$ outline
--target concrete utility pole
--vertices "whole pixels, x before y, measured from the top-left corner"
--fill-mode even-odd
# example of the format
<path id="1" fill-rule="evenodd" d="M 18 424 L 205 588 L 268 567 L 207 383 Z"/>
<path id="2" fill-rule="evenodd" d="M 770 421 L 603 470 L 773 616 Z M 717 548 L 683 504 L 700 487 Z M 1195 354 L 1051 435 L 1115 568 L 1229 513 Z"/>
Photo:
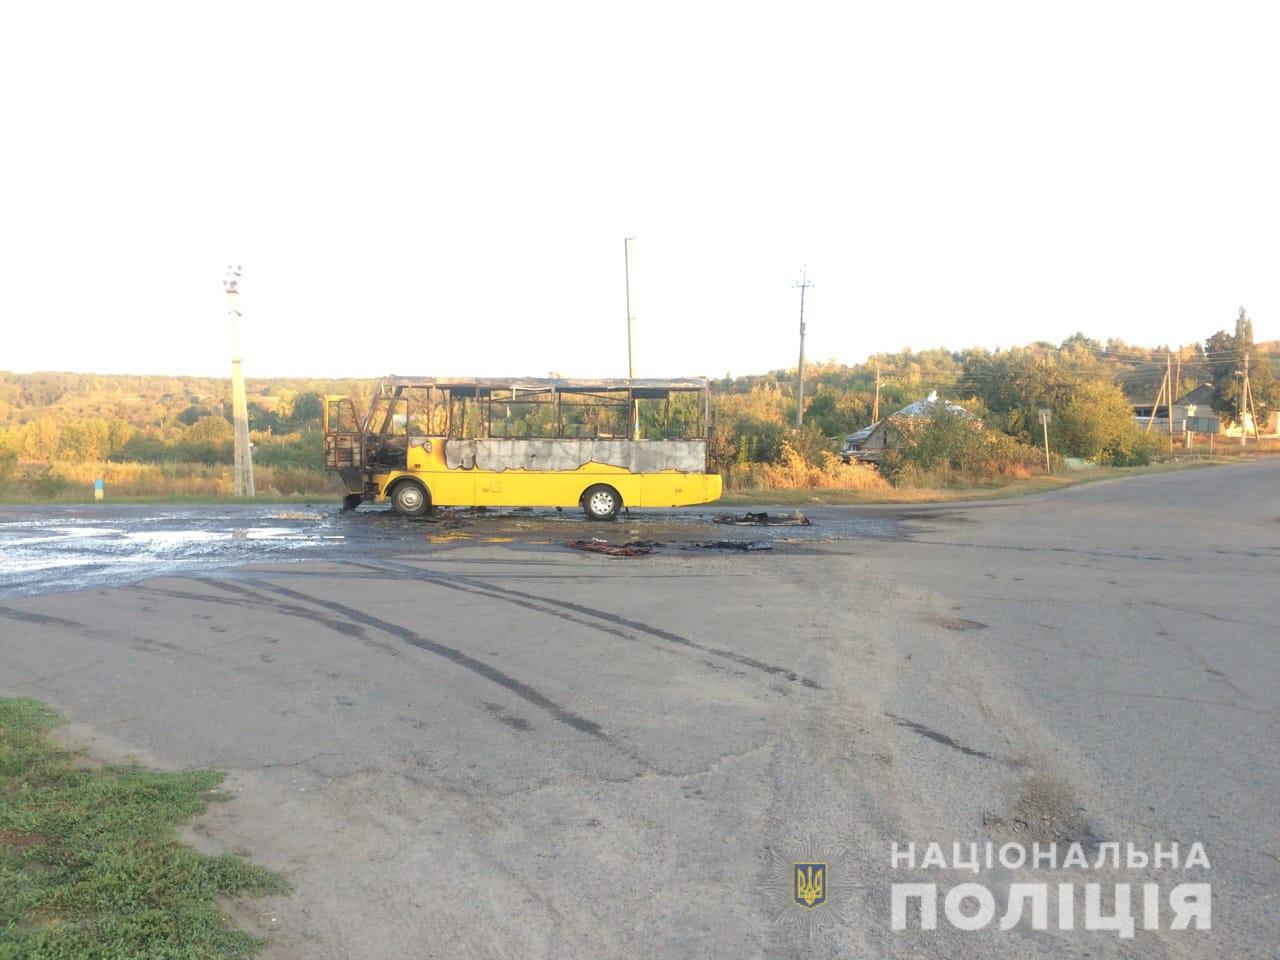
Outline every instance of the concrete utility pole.
<path id="1" fill-rule="evenodd" d="M 628 378 L 634 382 L 635 377 L 634 354 L 634 318 L 631 310 L 630 287 L 630 245 L 635 236 L 624 238 L 624 280 L 626 301 L 627 329 Z M 630 406 L 629 415 L 631 422 L 630 438 L 637 441 L 640 437 L 640 430 L 638 402 L 633 399 Z"/>
<path id="2" fill-rule="evenodd" d="M 232 379 L 234 434 L 234 491 L 236 496 L 255 497 L 251 448 L 249 434 L 245 388 L 240 351 L 239 332 L 240 311 L 238 305 L 238 283 L 242 269 L 238 266 L 228 266 L 224 286 L 228 299 L 228 310 L 231 326 L 232 354 Z"/>
<path id="3" fill-rule="evenodd" d="M 1169 389 L 1167 401 L 1167 416 L 1169 435 L 1169 450 L 1172 455 L 1174 448 L 1174 424 L 1173 395 L 1172 354 L 1168 353 L 1167 358 L 1166 380 L 1169 385 Z"/>
<path id="4" fill-rule="evenodd" d="M 626 237 L 624 241 L 624 278 L 626 301 L 628 372 L 629 379 L 635 379 L 634 354 L 634 320 L 631 310 L 629 275 L 630 271 L 630 243 L 636 237 Z"/>
<path id="5" fill-rule="evenodd" d="M 1241 397 L 1243 401 L 1243 416 L 1252 423 L 1256 441 L 1260 443 L 1260 436 L 1257 424 L 1257 417 L 1251 390 L 1250 375 L 1250 355 L 1246 352 L 1243 358 L 1244 362 L 1243 382 L 1241 389 Z M 1246 444 L 1248 431 L 1241 420 L 1242 434 L 1242 446 Z"/>
<path id="6" fill-rule="evenodd" d="M 881 374 L 879 362 L 877 360 L 876 365 L 876 374 L 875 391 L 871 420 L 873 424 L 879 422 L 879 411 L 881 383 Z"/>
<path id="7" fill-rule="evenodd" d="M 804 401 L 805 337 L 806 328 L 804 318 L 805 291 L 813 285 L 807 281 L 807 268 L 803 268 L 802 273 L 802 281 L 792 286 L 800 289 L 800 342 L 797 387 L 796 427 L 801 428 L 802 422 Z"/>

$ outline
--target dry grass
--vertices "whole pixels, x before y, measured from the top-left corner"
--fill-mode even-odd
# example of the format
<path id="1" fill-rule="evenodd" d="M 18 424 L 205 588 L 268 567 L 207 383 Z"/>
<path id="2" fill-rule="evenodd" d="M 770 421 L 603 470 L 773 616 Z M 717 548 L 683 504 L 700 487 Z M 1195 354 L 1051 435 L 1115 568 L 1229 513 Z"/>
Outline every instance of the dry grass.
<path id="1" fill-rule="evenodd" d="M 199 463 L 27 462 L 19 465 L 0 492 L 7 499 L 30 500 L 92 500 L 94 480 L 103 478 L 107 499 L 144 498 L 191 498 L 232 496 L 234 492 L 232 468 L 227 465 L 208 465 Z M 255 487 L 259 494 L 281 496 L 297 495 L 331 497 L 339 493 L 335 478 L 327 472 L 294 468 L 257 466 L 254 470 Z"/>
<path id="2" fill-rule="evenodd" d="M 1023 478 L 1013 477 L 976 483 L 967 486 L 955 485 L 944 487 L 886 487 L 882 489 L 849 490 L 833 489 L 735 489 L 727 491 L 718 502 L 730 506 L 771 506 L 901 504 L 968 501 L 1032 495 L 1091 482 L 1222 465 L 1221 461 L 1192 460 L 1161 461 L 1142 467 L 1104 467 L 1049 476 L 1042 474 Z"/>
<path id="3" fill-rule="evenodd" d="M 861 464 L 843 464 L 836 455 L 823 451 L 819 456 L 819 463 L 810 463 L 785 441 L 782 445 L 782 462 L 777 464 L 763 463 L 734 464 L 727 468 L 724 476 L 726 488 L 730 490 L 830 490 L 853 491 L 886 491 L 891 487 L 874 467 Z"/>

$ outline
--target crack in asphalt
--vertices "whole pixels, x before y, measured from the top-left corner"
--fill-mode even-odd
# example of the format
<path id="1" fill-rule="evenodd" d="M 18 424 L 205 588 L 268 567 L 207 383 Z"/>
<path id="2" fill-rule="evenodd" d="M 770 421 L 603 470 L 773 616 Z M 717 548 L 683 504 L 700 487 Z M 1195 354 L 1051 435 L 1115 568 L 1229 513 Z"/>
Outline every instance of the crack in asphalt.
<path id="1" fill-rule="evenodd" d="M 1005 764 L 1010 762 L 999 757 L 979 749 L 968 746 L 957 741 L 948 735 L 935 730 L 918 722 L 897 716 L 887 712 L 883 715 L 898 725 L 940 744 L 956 750 L 965 755 Z"/>

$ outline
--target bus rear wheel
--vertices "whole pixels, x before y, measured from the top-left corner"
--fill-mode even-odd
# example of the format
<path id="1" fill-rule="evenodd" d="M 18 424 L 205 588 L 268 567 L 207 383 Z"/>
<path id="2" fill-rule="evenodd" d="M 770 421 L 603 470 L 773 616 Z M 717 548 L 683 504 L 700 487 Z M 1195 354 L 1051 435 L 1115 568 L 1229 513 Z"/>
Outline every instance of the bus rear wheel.
<path id="1" fill-rule="evenodd" d="M 430 507 L 430 500 L 426 490 L 422 485 L 414 481 L 402 481 L 392 490 L 391 499 L 393 508 L 398 514 L 408 517 L 418 517 L 424 515 Z"/>
<path id="2" fill-rule="evenodd" d="M 583 495 L 582 504 L 584 511 L 589 519 L 605 521 L 612 520 L 616 518 L 622 506 L 622 499 L 618 492 L 611 486 L 600 484 L 588 488 Z"/>

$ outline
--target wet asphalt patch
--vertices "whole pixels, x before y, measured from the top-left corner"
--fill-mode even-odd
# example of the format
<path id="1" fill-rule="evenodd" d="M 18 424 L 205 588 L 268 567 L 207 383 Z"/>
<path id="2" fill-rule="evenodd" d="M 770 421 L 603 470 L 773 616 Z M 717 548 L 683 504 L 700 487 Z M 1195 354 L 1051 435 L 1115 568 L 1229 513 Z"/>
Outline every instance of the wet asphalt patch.
<path id="1" fill-rule="evenodd" d="M 0 597 L 129 584 L 160 576 L 179 576 L 257 563 L 311 560 L 346 560 L 416 554 L 429 555 L 458 547 L 507 546 L 528 553 L 544 550 L 564 550 L 567 539 L 599 539 L 613 544 L 641 540 L 669 552 L 686 547 L 690 552 L 751 552 L 794 548 L 847 539 L 901 539 L 903 526 L 891 515 L 829 510 L 801 525 L 793 514 L 769 514 L 767 523 L 745 523 L 745 516 L 727 509 L 645 510 L 622 515 L 614 522 L 587 521 L 577 511 L 546 509 L 440 509 L 427 518 L 409 520 L 384 509 L 365 508 L 344 514 L 337 505 L 233 505 L 198 507 L 116 505 L 0 507 Z"/>

